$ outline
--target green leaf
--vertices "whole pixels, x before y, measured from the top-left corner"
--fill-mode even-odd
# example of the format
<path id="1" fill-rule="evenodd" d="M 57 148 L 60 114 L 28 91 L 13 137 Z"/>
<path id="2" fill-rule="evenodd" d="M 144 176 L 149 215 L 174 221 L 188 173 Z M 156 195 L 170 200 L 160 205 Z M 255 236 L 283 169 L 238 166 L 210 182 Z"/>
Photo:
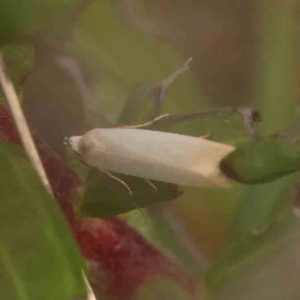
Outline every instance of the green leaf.
<path id="1" fill-rule="evenodd" d="M 162 182 L 152 181 L 153 186 L 149 184 L 146 180 L 121 174 L 113 174 L 119 179 L 125 183 L 123 183 L 96 169 L 92 169 L 89 173 L 86 180 L 86 191 L 83 199 L 82 208 L 83 213 L 93 217 L 109 217 L 130 211 L 139 208 L 143 208 L 153 204 L 173 200 L 179 197 L 180 193 L 176 186 Z M 132 190 L 132 196 L 130 193 L 126 185 Z"/>
<path id="2" fill-rule="evenodd" d="M 77 0 L 46 0 L 42 1 L 36 0 L 12 0 L 8 1 L 2 1 L 0 8 L 0 45 L 10 42 L 18 41 L 34 35 L 44 33 L 62 35 L 63 33 L 68 31 L 72 21 L 72 14 L 78 5 L 82 5 L 81 1 Z"/>
<path id="3" fill-rule="evenodd" d="M 225 158 L 221 164 L 221 167 L 224 173 L 231 178 L 241 183 L 252 184 L 264 183 L 272 181 L 297 171 L 300 169 L 300 146 L 297 144 L 291 143 L 281 140 L 267 140 L 269 139 L 256 142 L 252 142 L 246 143 L 237 148 L 237 150 L 231 153 Z"/>
<path id="4" fill-rule="evenodd" d="M 1 197 L 0 212 L 0 284 L 1 298 L 8 300 L 36 300 L 40 299 L 49 300 L 57 299 L 64 300 L 71 300 L 86 293 L 86 290 L 81 271 L 83 262 L 69 228 L 62 214 L 55 201 L 45 189 L 20 148 L 6 143 L 0 143 L 0 162 L 1 168 L 0 193 Z"/>
<path id="5" fill-rule="evenodd" d="M 22 82 L 24 78 L 31 70 L 33 66 L 34 58 L 34 53 L 33 46 L 29 45 L 21 44 L 8 44 L 1 49 L 4 56 L 5 63 L 8 69 L 8 71 L 15 86 L 18 90 L 22 90 L 21 89 Z"/>
<path id="6" fill-rule="evenodd" d="M 151 94 L 151 89 L 149 85 L 148 87 L 144 84 L 138 84 L 130 94 L 127 99 L 126 103 L 122 110 L 117 123 L 123 125 L 137 125 L 151 120 L 155 115 L 155 99 L 153 94 Z"/>
<path id="7" fill-rule="evenodd" d="M 291 201 L 293 201 L 293 197 L 289 197 L 292 190 L 294 186 L 294 182 L 290 176 L 286 177 L 268 184 L 257 186 L 255 188 L 251 187 L 247 187 L 244 191 L 242 201 L 237 206 L 234 220 L 234 224 L 232 227 L 231 237 L 236 240 L 240 240 L 244 237 L 248 237 L 255 232 L 263 230 L 267 230 L 271 223 L 276 220 L 277 217 L 286 213 L 288 208 L 288 214 L 290 213 Z"/>

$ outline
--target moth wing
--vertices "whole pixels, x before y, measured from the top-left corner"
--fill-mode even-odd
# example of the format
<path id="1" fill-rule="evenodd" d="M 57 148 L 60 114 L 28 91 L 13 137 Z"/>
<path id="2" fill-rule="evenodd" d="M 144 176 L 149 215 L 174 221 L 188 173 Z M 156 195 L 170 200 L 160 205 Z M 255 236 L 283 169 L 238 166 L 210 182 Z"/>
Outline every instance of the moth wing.
<path id="1" fill-rule="evenodd" d="M 232 146 L 200 138 L 170 133 L 138 129 L 115 128 L 113 129 L 95 129 L 87 133 L 80 139 L 79 148 L 85 148 L 87 162 L 94 166 L 112 171 L 149 179 L 164 181 L 182 185 L 203 186 L 226 186 L 226 180 L 220 170 L 219 165 L 220 161 L 235 148 Z M 93 143 L 94 147 L 89 146 Z"/>

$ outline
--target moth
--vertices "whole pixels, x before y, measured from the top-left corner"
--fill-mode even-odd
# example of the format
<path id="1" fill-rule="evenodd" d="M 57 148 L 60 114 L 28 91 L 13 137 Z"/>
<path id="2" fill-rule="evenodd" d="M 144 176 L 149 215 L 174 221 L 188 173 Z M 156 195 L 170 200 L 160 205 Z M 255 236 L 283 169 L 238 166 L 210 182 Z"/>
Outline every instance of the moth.
<path id="1" fill-rule="evenodd" d="M 229 185 L 219 166 L 222 159 L 236 149 L 233 146 L 201 138 L 165 132 L 143 129 L 120 127 L 122 128 L 100 128 L 91 130 L 80 136 L 74 136 L 66 138 L 66 142 L 71 145 L 72 149 L 80 155 L 88 165 L 106 171 L 135 176 L 149 180 L 154 180 L 186 186 L 217 187 L 228 187 Z"/>

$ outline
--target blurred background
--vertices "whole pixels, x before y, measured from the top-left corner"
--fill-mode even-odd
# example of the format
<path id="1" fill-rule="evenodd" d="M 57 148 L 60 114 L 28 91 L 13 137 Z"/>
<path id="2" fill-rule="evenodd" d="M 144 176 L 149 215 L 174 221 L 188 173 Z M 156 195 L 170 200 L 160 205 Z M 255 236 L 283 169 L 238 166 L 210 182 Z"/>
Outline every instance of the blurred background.
<path id="1" fill-rule="evenodd" d="M 42 38 L 55 47 L 44 51 L 43 44 L 5 44 L 4 51 L 10 70 L 23 98 L 30 113 L 42 104 L 33 100 L 36 94 L 49 98 L 52 103 L 66 103 L 63 112 L 61 105 L 56 105 L 62 113 L 64 122 L 57 125 L 61 130 L 87 116 L 78 114 L 88 107 L 87 115 L 96 110 L 96 125 L 103 125 L 102 117 L 107 120 L 107 124 L 115 124 L 128 100 L 137 96 L 136 86 L 141 84 L 151 88 L 158 85 L 191 57 L 190 70 L 181 75 L 168 89 L 162 104 L 162 113 L 178 114 L 198 112 L 214 107 L 256 107 L 262 115 L 262 121 L 256 127 L 261 135 L 266 136 L 285 130 L 295 135 L 299 134 L 298 105 L 300 92 L 299 87 L 299 2 L 294 0 L 276 1 L 162 0 L 98 0 L 88 2 L 68 31 L 54 29 Z M 134 226 L 153 242 L 176 255 L 192 269 L 204 271 L 210 263 L 216 264 L 208 280 L 221 299 L 291 299 L 300 293 L 297 286 L 286 280 L 280 293 L 271 295 L 260 289 L 247 296 L 246 290 L 253 290 L 253 285 L 263 282 L 270 288 L 288 277 L 276 275 L 283 265 L 271 265 L 276 269 L 266 273 L 259 271 L 262 277 L 255 281 L 257 274 L 248 265 L 261 264 L 261 255 L 271 255 L 262 245 L 271 241 L 277 251 L 282 243 L 281 237 L 275 236 L 284 226 L 277 220 L 293 220 L 293 205 L 297 196 L 297 173 L 268 184 L 249 186 L 233 183 L 233 188 L 226 190 L 217 190 L 194 188 L 184 188 L 184 196 L 151 213 L 155 220 L 149 223 L 135 210 L 126 216 Z M 245 133 L 240 115 L 223 119 L 208 118 L 173 126 L 176 132 L 198 136 L 209 134 L 212 139 L 237 145 L 249 139 Z M 52 63 L 45 63 L 57 49 L 63 49 L 63 55 L 75 58 L 81 69 L 84 91 L 74 92 L 74 86 L 62 91 L 63 84 L 55 69 L 51 74 Z M 32 114 L 29 119 L 47 140 L 47 133 L 53 125 L 54 111 L 46 128 L 38 128 L 43 117 L 39 109 L 40 120 Z M 246 256 L 252 248 L 258 246 L 258 260 L 252 255 L 253 262 L 245 265 L 234 260 Z M 45 74 L 49 86 L 45 96 L 45 87 L 40 83 L 40 91 L 36 91 L 36 83 L 42 81 L 41 68 Z M 146 89 L 139 92 L 138 96 L 149 102 L 153 101 L 153 95 Z M 300 269 L 297 264 L 287 271 L 293 279 L 300 274 Z M 140 109 L 136 108 L 132 113 L 132 124 L 140 119 Z M 229 268 L 235 275 L 229 284 L 222 281 L 218 276 L 230 277 Z M 227 287 L 239 278 L 243 278 L 234 292 Z M 71 129 L 62 130 L 61 134 L 65 136 L 75 128 L 71 125 Z M 48 143 L 55 145 L 57 137 L 49 137 Z M 176 224 L 182 229 L 180 233 L 174 229 Z M 37 60 L 37 53 L 44 55 L 41 60 Z M 283 264 L 288 256 L 277 260 Z M 72 69 L 73 82 L 75 72 L 69 64 L 67 69 Z M 200 267 L 192 268 L 196 260 Z M 85 129 L 81 123 L 77 131 Z M 39 70 L 37 78 L 33 76 L 35 71 Z M 57 91 L 54 98 L 51 89 Z M 233 267 L 242 273 L 234 273 Z M 188 247 L 189 255 L 183 254 Z M 294 260 L 299 261 L 295 251 Z M 267 281 L 274 275 L 274 281 Z M 184 236 L 188 239 L 179 240 Z"/>

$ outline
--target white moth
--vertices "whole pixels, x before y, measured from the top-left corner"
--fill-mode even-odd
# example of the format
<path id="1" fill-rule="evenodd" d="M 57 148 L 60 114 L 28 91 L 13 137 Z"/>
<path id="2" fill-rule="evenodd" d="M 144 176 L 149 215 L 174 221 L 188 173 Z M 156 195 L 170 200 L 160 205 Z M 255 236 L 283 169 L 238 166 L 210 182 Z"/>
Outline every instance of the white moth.
<path id="1" fill-rule="evenodd" d="M 81 155 L 85 162 L 91 166 L 108 171 L 140 177 L 149 180 L 156 180 L 186 186 L 215 186 L 224 187 L 228 186 L 225 178 L 220 171 L 219 164 L 222 159 L 235 149 L 233 146 L 211 141 L 201 138 L 163 132 L 142 129 L 116 128 L 103 129 L 96 129 L 89 131 L 82 136 L 74 136 L 67 139 L 73 150 Z"/>

